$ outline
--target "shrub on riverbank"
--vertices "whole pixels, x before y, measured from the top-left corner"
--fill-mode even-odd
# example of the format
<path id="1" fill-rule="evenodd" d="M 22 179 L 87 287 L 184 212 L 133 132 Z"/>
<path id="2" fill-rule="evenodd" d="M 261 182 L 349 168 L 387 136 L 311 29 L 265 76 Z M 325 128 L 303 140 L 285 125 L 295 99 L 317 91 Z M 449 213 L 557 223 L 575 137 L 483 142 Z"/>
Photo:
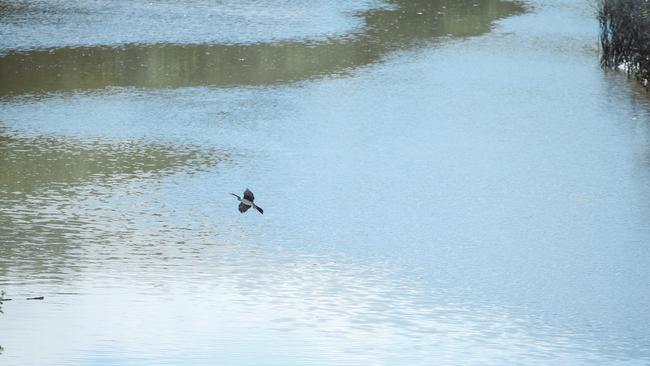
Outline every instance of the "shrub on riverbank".
<path id="1" fill-rule="evenodd" d="M 601 30 L 601 64 L 605 67 L 613 68 L 624 67 L 629 74 L 633 76 L 648 88 L 650 77 L 650 0 L 600 0 L 598 14 Z"/>

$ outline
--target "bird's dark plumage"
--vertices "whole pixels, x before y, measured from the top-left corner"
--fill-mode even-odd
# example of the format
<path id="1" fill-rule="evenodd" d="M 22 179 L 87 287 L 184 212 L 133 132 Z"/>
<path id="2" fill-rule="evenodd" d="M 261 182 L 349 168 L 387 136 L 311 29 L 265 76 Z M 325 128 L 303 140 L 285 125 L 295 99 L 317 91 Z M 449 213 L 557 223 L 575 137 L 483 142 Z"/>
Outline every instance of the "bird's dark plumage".
<path id="1" fill-rule="evenodd" d="M 247 188 L 243 195 L 243 199 L 239 196 L 233 193 L 229 193 L 234 196 L 235 196 L 240 203 L 238 207 L 240 213 L 246 212 L 250 207 L 254 207 L 257 211 L 263 214 L 263 209 L 258 206 L 254 203 L 254 196 L 252 192 Z"/>
<path id="2" fill-rule="evenodd" d="M 246 199 L 253 203 L 254 199 L 254 196 L 252 192 L 247 188 L 244 193 L 243 195 L 244 199 Z"/>

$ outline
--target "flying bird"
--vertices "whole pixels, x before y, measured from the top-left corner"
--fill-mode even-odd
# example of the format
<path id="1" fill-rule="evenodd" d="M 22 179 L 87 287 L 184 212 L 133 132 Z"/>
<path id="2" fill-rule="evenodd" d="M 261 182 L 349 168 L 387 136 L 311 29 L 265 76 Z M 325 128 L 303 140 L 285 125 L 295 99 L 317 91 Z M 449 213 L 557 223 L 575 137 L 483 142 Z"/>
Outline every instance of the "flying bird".
<path id="1" fill-rule="evenodd" d="M 250 207 L 254 208 L 262 214 L 263 214 L 263 209 L 254 203 L 254 196 L 252 192 L 247 188 L 243 194 L 243 199 L 239 196 L 233 193 L 229 193 L 234 196 L 235 196 L 240 203 L 238 208 L 239 208 L 240 213 L 246 212 Z"/>

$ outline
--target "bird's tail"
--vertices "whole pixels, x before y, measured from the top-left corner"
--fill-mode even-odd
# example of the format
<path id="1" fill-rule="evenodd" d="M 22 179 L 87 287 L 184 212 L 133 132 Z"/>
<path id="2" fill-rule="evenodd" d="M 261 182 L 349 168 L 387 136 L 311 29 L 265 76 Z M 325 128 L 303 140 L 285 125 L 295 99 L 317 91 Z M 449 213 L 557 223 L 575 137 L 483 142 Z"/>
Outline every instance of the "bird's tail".
<path id="1" fill-rule="evenodd" d="M 262 212 L 264 212 L 262 208 L 254 204 L 253 203 L 253 207 L 262 214 L 264 213 Z"/>

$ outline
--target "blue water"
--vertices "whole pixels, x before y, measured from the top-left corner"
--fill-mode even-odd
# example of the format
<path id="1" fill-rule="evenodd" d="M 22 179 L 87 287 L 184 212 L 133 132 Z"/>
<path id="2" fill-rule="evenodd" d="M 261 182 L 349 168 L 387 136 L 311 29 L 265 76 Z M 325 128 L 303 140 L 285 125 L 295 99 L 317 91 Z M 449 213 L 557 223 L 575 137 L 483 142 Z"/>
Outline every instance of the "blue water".
<path id="1" fill-rule="evenodd" d="M 0 287 L 16 300 L 3 304 L 0 360 L 9 365 L 203 365 L 442 364 L 465 365 L 648 365 L 650 357 L 647 305 L 650 301 L 650 169 L 649 148 L 650 98 L 622 75 L 598 68 L 597 25 L 591 5 L 562 0 L 526 2 L 527 13 L 494 19 L 489 33 L 444 37 L 402 48 L 392 46 L 336 75 L 258 85 L 194 85 L 174 88 L 112 87 L 97 89 L 54 88 L 47 92 L 2 97 L 0 111 L 3 161 L 1 220 L 5 255 L 0 257 Z M 323 25 L 344 32 L 364 28 L 346 4 L 325 5 L 334 16 Z M 249 186 L 265 215 L 252 211 L 240 215 L 230 192 L 240 193 Z M 294 37 L 319 38 L 323 33 L 304 26 Z M 395 4 L 367 4 L 368 8 L 394 9 Z M 19 299 L 44 294 L 40 303 Z M 250 42 L 268 40 L 245 35 Z M 57 35 L 52 41 L 70 44 Z"/>

